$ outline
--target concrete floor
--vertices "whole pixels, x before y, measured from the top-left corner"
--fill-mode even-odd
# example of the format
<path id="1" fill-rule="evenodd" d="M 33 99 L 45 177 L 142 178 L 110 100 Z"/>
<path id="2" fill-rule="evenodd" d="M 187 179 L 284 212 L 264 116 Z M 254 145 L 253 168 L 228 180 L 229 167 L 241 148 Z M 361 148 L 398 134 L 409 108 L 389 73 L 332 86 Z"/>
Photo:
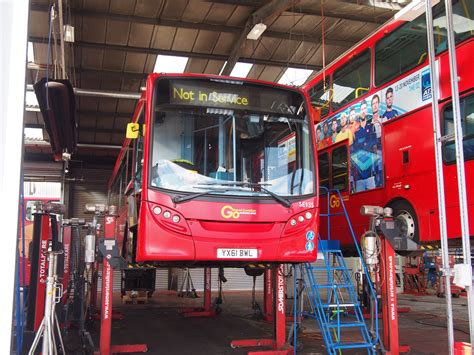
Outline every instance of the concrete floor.
<path id="1" fill-rule="evenodd" d="M 112 330 L 113 344 L 147 343 L 150 354 L 193 354 L 198 355 L 223 354 L 244 355 L 250 350 L 264 350 L 264 348 L 231 349 L 230 344 L 233 339 L 272 338 L 272 324 L 254 318 L 251 308 L 251 292 L 225 292 L 222 313 L 215 318 L 185 318 L 178 312 L 181 307 L 202 306 L 202 298 L 194 299 L 180 298 L 173 292 L 156 292 L 147 304 L 123 304 L 117 294 L 114 298 L 114 310 L 119 310 L 125 319 L 113 321 Z M 412 346 L 410 354 L 448 354 L 445 309 L 445 300 L 432 296 L 399 295 L 399 306 L 412 308 L 410 313 L 399 313 L 400 343 Z M 315 321 L 306 318 L 302 335 L 303 349 L 297 352 L 303 354 L 326 354 L 325 348 Z M 455 341 L 469 341 L 466 298 L 454 299 Z M 82 354 L 77 343 L 77 335 L 72 330 L 66 338 L 70 354 Z M 95 322 L 91 333 L 97 348 L 99 343 L 98 338 L 99 322 Z M 257 292 L 257 301 L 262 302 L 262 294 Z M 361 354 L 366 352 L 360 351 L 351 351 L 350 354 Z M 292 309 L 292 300 L 288 300 L 288 310 Z"/>

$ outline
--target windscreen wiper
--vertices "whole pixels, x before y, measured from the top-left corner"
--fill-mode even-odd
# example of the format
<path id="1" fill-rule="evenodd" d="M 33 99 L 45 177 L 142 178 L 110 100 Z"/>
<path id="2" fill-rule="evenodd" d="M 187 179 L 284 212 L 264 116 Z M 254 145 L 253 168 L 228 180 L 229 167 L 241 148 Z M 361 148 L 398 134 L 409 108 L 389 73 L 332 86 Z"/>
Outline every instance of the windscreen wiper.
<path id="1" fill-rule="evenodd" d="M 263 192 L 267 194 L 273 198 L 278 202 L 283 205 L 283 206 L 288 208 L 291 207 L 291 203 L 288 199 L 284 198 L 265 188 L 263 186 L 269 184 L 261 183 L 263 184 L 256 183 L 244 182 L 240 181 L 236 182 L 228 181 L 230 182 L 220 182 L 212 183 L 198 184 L 201 185 L 206 185 L 213 186 L 211 185 L 232 186 L 237 186 L 254 188 L 258 188 Z"/>
<path id="2" fill-rule="evenodd" d="M 212 189 L 214 190 L 209 190 L 201 192 L 188 195 L 180 196 L 173 196 L 172 201 L 176 204 L 189 201 L 196 198 L 210 194 L 214 192 L 226 192 L 230 190 L 228 189 Z"/>

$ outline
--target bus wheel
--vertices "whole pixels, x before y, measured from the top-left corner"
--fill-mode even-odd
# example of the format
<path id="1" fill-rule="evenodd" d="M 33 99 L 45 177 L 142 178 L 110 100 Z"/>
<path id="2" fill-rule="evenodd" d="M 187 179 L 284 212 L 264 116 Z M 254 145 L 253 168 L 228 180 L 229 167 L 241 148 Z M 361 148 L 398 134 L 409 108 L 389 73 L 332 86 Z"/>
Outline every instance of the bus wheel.
<path id="1" fill-rule="evenodd" d="M 399 200 L 389 204 L 389 205 L 393 210 L 393 215 L 395 219 L 400 227 L 400 236 L 403 238 L 408 238 L 418 243 L 419 241 L 419 235 L 417 217 L 415 212 L 413 208 L 407 202 Z"/>

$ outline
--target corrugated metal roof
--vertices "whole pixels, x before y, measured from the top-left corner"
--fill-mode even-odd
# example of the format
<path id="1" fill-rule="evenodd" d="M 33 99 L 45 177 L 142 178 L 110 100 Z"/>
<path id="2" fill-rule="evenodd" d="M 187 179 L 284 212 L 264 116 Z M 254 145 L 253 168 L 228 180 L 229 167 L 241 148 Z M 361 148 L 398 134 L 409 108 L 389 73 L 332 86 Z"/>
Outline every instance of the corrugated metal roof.
<path id="1" fill-rule="evenodd" d="M 86 89 L 138 92 L 145 83 L 146 75 L 152 71 L 158 54 L 190 56 L 185 72 L 218 74 L 233 51 L 237 51 L 239 61 L 255 63 L 247 77 L 277 82 L 287 67 L 318 69 L 323 63 L 321 42 L 323 15 L 324 11 L 325 43 L 324 53 L 326 64 L 334 59 L 393 15 L 394 11 L 365 5 L 368 1 L 341 0 L 327 1 L 317 0 L 288 1 L 286 6 L 264 11 L 263 7 L 274 2 L 267 0 L 168 0 L 157 1 L 136 0 L 77 0 L 68 2 L 71 6 L 64 11 L 65 23 L 75 26 L 75 44 L 66 44 L 67 72 L 75 87 Z M 124 136 L 124 130 L 136 103 L 132 100 L 77 97 L 77 106 L 79 130 L 79 143 L 106 145 L 121 144 Z M 34 44 L 35 62 L 45 69 L 48 59 L 49 0 L 32 0 L 30 10 L 29 37 Z M 253 14 L 262 15 L 268 28 L 258 41 L 244 40 L 240 48 L 234 48 L 242 34 L 246 29 Z M 28 112 L 25 119 L 26 125 L 43 125 L 41 114 L 34 112 Z M 45 75 L 45 70 L 29 69 L 28 83 L 33 83 Z M 81 148 L 83 152 L 93 152 L 92 148 Z M 115 155 L 115 150 L 106 154 Z"/>

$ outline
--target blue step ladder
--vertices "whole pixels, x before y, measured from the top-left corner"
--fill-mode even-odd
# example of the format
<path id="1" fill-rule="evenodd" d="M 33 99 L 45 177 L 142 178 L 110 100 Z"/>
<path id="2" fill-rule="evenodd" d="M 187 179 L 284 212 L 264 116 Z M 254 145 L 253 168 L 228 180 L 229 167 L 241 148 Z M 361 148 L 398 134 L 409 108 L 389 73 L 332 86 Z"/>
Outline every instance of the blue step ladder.
<path id="1" fill-rule="evenodd" d="M 318 235 L 318 259 L 322 255 L 323 266 L 308 263 L 304 264 L 304 269 L 302 277 L 303 287 L 306 291 L 312 311 L 303 314 L 317 320 L 321 333 L 329 354 L 342 354 L 344 350 L 355 349 L 364 350 L 369 354 L 375 354 L 375 347 L 378 343 L 378 329 L 377 298 L 366 268 L 365 264 L 339 190 L 328 190 L 326 195 L 328 200 L 328 213 L 319 215 L 328 219 L 328 239 L 323 239 Z M 367 326 L 361 308 L 360 302 L 338 241 L 330 239 L 330 217 L 337 215 L 344 215 L 354 241 L 362 265 L 364 281 L 368 283 L 372 305 L 371 320 L 371 332 Z M 330 213 L 329 199 L 331 194 L 338 196 L 343 212 Z M 321 274 L 325 280 L 321 282 Z"/>

